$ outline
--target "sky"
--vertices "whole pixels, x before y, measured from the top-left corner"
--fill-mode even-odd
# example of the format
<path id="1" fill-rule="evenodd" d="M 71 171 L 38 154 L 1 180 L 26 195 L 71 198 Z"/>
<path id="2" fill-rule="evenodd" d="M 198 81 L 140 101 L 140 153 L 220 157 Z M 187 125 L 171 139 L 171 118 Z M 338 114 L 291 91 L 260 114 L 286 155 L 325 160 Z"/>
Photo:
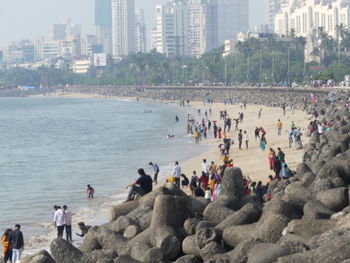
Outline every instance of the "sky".
<path id="1" fill-rule="evenodd" d="M 21 39 L 34 39 L 43 36 L 47 36 L 48 29 L 50 24 L 61 23 L 64 17 L 70 17 L 73 23 L 82 25 L 84 33 L 95 33 L 94 22 L 94 0 L 0 0 L 0 46 L 5 45 L 13 41 L 17 41 Z M 154 8 L 156 4 L 160 4 L 166 2 L 166 0 L 135 0 L 137 7 L 144 8 L 148 29 L 150 29 L 154 23 Z M 250 20 L 251 24 L 260 24 L 263 19 L 262 9 L 264 0 L 246 0 L 251 2 L 251 11 Z"/>

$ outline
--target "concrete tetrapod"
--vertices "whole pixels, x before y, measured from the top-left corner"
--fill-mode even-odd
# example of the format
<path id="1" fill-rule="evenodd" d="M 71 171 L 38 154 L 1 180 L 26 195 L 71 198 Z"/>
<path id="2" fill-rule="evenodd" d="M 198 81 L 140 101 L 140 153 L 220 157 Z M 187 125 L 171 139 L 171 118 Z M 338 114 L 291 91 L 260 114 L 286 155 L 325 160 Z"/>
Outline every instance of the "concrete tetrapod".
<path id="1" fill-rule="evenodd" d="M 133 258 L 142 262 L 159 262 L 163 260 L 172 260 L 176 258 L 180 251 L 184 233 L 180 229 L 187 217 L 191 216 L 187 209 L 186 203 L 188 202 L 187 197 L 174 196 L 168 195 L 158 195 L 155 201 L 152 216 L 152 221 L 150 227 L 129 241 L 127 245 L 128 249 L 126 253 L 130 255 Z"/>

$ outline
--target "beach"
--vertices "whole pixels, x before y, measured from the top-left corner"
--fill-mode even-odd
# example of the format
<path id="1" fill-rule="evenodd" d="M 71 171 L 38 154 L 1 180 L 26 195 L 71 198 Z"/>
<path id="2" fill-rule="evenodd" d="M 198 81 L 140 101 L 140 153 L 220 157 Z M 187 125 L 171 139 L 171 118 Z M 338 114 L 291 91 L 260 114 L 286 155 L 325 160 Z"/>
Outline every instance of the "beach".
<path id="1" fill-rule="evenodd" d="M 204 115 L 204 109 L 211 108 L 212 112 L 208 117 L 211 121 L 217 121 L 218 127 L 223 127 L 223 122 L 219 117 L 219 112 L 225 110 L 230 118 L 238 118 L 238 112 L 244 112 L 244 119 L 239 128 L 247 131 L 249 138 L 249 149 L 245 150 L 245 145 L 243 145 L 243 150 L 239 151 L 238 148 L 237 132 L 234 128 L 234 123 L 232 124 L 231 131 L 227 133 L 227 138 L 233 138 L 236 142 L 231 148 L 230 158 L 234 160 L 234 166 L 241 168 L 244 175 L 248 176 L 254 181 L 261 181 L 266 184 L 267 177 L 271 172 L 268 167 L 267 150 L 262 151 L 254 137 L 254 131 L 256 127 L 263 127 L 267 133 L 267 149 L 271 147 L 276 150 L 280 146 L 285 153 L 287 163 L 292 171 L 301 160 L 303 155 L 303 150 L 296 150 L 294 146 L 288 149 L 288 143 L 287 132 L 290 128 L 291 120 L 304 131 L 308 123 L 309 116 L 304 112 L 297 110 L 293 114 L 289 110 L 284 117 L 281 107 L 269 107 L 248 104 L 246 109 L 241 109 L 240 104 L 228 105 L 221 103 L 214 103 L 211 105 L 204 105 L 203 102 L 191 102 L 190 107 L 181 107 L 180 110 L 191 113 L 195 120 L 200 122 Z M 212 131 L 209 131 L 207 140 L 203 139 L 199 144 L 206 145 L 207 151 L 199 150 L 199 154 L 192 157 L 181 163 L 183 173 L 189 177 L 194 170 L 199 176 L 202 170 L 201 164 L 203 159 L 207 159 L 207 163 L 213 161 L 217 164 L 222 164 L 222 158 L 219 152 L 218 146 L 223 140 L 213 139 Z M 99 216 L 94 218 L 94 216 L 86 221 L 89 224 L 95 224 L 99 225 L 107 222 L 106 212 L 110 206 L 122 201 L 118 195 L 118 201 L 106 202 L 103 209 L 99 211 Z M 54 230 L 50 234 L 32 239 L 32 248 L 24 254 L 36 252 L 34 247 L 47 248 L 50 242 L 55 236 Z M 135 98 L 128 98 L 108 96 L 80 94 L 62 94 L 57 97 L 70 98 L 82 98 L 87 99 L 92 98 L 105 99 L 128 100 L 135 101 Z M 172 165 L 176 160 L 168 159 L 169 167 L 163 167 L 162 177 L 157 187 L 162 186 L 167 178 L 171 176 Z M 276 124 L 278 118 L 284 123 L 282 136 L 277 136 Z M 193 140 L 193 144 L 188 144 L 182 146 L 195 148 L 194 138 L 189 137 L 188 140 Z M 80 221 L 82 217 L 76 214 L 73 221 Z M 75 238 L 75 246 L 81 242 L 82 238 Z M 260 119 L 258 119 L 258 112 L 262 108 L 262 114 Z M 302 136 L 303 142 L 307 144 L 307 136 Z M 163 101 L 163 103 L 179 103 L 175 101 Z M 184 125 L 183 132 L 182 136 L 186 135 L 186 128 Z M 197 114 L 197 109 L 201 109 L 201 115 Z M 49 97 L 54 97 L 59 94 L 53 94 Z M 121 195 L 125 197 L 126 191 Z M 143 167 L 147 169 L 150 167 Z"/>
<path id="2" fill-rule="evenodd" d="M 201 109 L 202 116 L 195 115 L 198 120 L 204 117 L 204 108 L 212 107 L 212 115 L 208 117 L 211 121 L 218 120 L 218 127 L 223 127 L 223 122 L 219 117 L 219 112 L 226 110 L 230 118 L 238 118 L 238 112 L 244 112 L 244 120 L 238 127 L 243 131 L 247 131 L 249 139 L 249 147 L 246 151 L 245 144 L 241 145 L 243 150 L 238 150 L 238 131 L 236 131 L 233 123 L 230 132 L 226 133 L 228 138 L 233 138 L 235 142 L 230 151 L 230 158 L 233 159 L 234 166 L 242 169 L 244 175 L 249 177 L 254 181 L 261 181 L 266 184 L 269 175 L 274 173 L 269 169 L 268 160 L 268 149 L 272 148 L 276 151 L 279 146 L 286 155 L 286 162 L 290 169 L 294 170 L 298 163 L 302 162 L 303 150 L 297 150 L 294 144 L 290 149 L 288 146 L 288 140 L 287 133 L 290 129 L 292 120 L 297 126 L 301 128 L 303 144 L 307 144 L 309 139 L 306 135 L 307 127 L 311 117 L 306 113 L 296 109 L 293 115 L 290 110 L 286 110 L 286 114 L 284 117 L 282 108 L 276 107 L 267 107 L 260 105 L 247 105 L 247 109 L 241 109 L 240 104 L 228 105 L 221 103 L 216 103 L 204 106 L 202 102 L 191 102 L 191 107 L 197 109 Z M 183 168 L 183 172 L 187 175 L 191 175 L 192 171 L 196 171 L 199 175 L 202 170 L 201 162 L 205 158 L 209 164 L 212 160 L 217 164 L 222 164 L 222 159 L 218 147 L 222 140 L 214 139 L 212 133 L 209 133 L 208 140 L 202 140 L 201 143 L 206 143 L 211 145 L 211 150 L 195 157 L 187 161 Z M 263 127 L 267 133 L 267 141 L 266 150 L 262 151 L 259 147 L 259 141 L 254 138 L 254 131 L 256 127 Z M 279 118 L 283 124 L 282 135 L 278 137 L 277 132 L 276 123 Z M 260 119 L 258 119 L 258 112 L 262 108 L 262 114 Z"/>

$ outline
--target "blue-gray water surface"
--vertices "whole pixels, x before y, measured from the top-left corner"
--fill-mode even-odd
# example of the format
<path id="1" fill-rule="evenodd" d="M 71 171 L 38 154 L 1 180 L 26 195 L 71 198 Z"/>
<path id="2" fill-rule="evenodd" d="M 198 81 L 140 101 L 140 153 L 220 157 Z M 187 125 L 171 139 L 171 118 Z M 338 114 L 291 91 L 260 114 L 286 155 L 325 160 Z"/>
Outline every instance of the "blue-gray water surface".
<path id="1" fill-rule="evenodd" d="M 170 167 L 175 160 L 183 161 L 194 155 L 204 151 L 207 147 L 194 145 L 192 139 L 186 136 L 186 119 L 190 108 L 181 108 L 176 105 L 141 102 L 120 101 L 109 99 L 42 98 L 0 98 L 0 231 L 19 223 L 23 225 L 24 234 L 31 235 L 36 231 L 40 232 L 41 223 L 52 222 L 52 206 L 66 204 L 74 211 L 88 207 L 94 209 L 106 200 L 112 200 L 111 196 L 122 193 L 125 185 L 137 178 L 137 169 L 143 167 L 149 172 L 148 161 L 154 161 L 165 167 Z M 91 184 L 96 190 L 96 199 L 92 201 L 86 198 L 86 184 Z M 174 134 L 175 138 L 170 140 L 165 137 L 169 134 Z M 175 122 L 175 115 L 180 116 L 180 123 Z M 144 113 L 145 109 L 152 112 Z"/>

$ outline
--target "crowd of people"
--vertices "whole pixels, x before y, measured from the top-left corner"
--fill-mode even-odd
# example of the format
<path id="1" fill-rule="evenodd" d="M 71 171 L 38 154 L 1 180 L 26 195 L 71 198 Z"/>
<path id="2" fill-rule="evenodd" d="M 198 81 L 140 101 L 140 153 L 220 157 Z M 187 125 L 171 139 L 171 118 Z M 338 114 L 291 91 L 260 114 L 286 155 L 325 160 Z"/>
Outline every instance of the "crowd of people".
<path id="1" fill-rule="evenodd" d="M 248 131 L 239 127 L 244 122 L 244 116 L 243 109 L 247 108 L 247 102 L 241 102 L 240 105 L 242 112 L 239 112 L 236 118 L 230 117 L 225 109 L 219 112 L 219 121 L 209 119 L 212 114 L 211 108 L 207 106 L 203 111 L 197 110 L 201 120 L 197 121 L 188 113 L 187 122 L 187 134 L 194 137 L 196 143 L 200 143 L 201 140 L 211 138 L 220 140 L 221 142 L 218 147 L 222 162 L 217 164 L 213 161 L 202 160 L 200 173 L 197 176 L 197 171 L 193 171 L 190 179 L 184 174 L 178 160 L 174 164 L 173 171 L 170 177 L 166 181 L 183 188 L 188 188 L 190 194 L 194 196 L 201 197 L 214 202 L 220 195 L 225 169 L 234 166 L 232 150 L 232 145 L 235 145 L 235 138 L 230 137 L 232 125 L 235 125 L 234 133 L 237 133 L 237 150 L 249 149 L 250 145 Z M 267 184 L 263 184 L 262 181 L 252 181 L 248 176 L 244 177 L 245 194 L 250 195 L 258 196 L 263 202 L 271 200 L 272 196 L 270 185 L 273 181 L 287 179 L 293 175 L 286 162 L 285 154 L 279 146 L 276 151 L 272 148 L 268 149 L 267 154 L 268 166 L 273 174 L 268 176 Z M 137 170 L 138 178 L 134 181 L 126 186 L 128 193 L 126 202 L 134 200 L 149 193 L 153 190 L 153 186 L 158 184 L 160 169 L 158 165 L 154 162 L 148 162 L 154 177 L 146 174 L 145 170 L 141 168 Z M 4 262 L 10 262 L 15 263 L 19 261 L 21 257 L 21 252 L 24 247 L 23 235 L 20 229 L 20 225 L 16 225 L 15 230 L 7 229 L 2 238 L 2 242 L 4 250 Z M 54 205 L 54 225 L 57 230 L 57 237 L 62 239 L 65 231 L 65 237 L 67 241 L 72 242 L 72 214 L 66 205 L 62 206 Z M 331 124 L 326 122 L 321 122 L 317 120 L 318 112 L 314 110 L 313 114 L 316 119 L 310 123 L 308 127 L 309 134 L 316 132 L 321 134 L 331 129 Z M 302 135 L 301 130 L 293 121 L 288 132 L 288 141 L 290 148 L 294 141 L 296 145 L 302 145 L 301 137 Z M 260 126 L 253 131 L 256 140 L 258 145 L 262 151 L 266 151 L 267 141 L 267 134 L 266 129 Z M 78 226 L 82 234 L 76 233 L 78 236 L 83 237 L 87 234 L 90 228 L 83 222 L 79 222 Z M 277 136 L 282 136 L 283 122 L 279 118 L 276 123 Z M 87 195 L 88 199 L 93 199 L 95 191 L 91 185 L 87 185 Z M 235 103 L 235 99 L 226 99 L 223 104 L 228 105 Z M 213 104 L 213 100 L 205 100 L 204 105 Z M 181 101 L 180 106 L 189 105 L 189 101 Z M 262 115 L 262 109 L 260 108 L 257 118 L 260 119 Z M 179 117 L 175 115 L 175 121 L 179 123 Z M 284 115 L 287 107 L 282 105 Z M 293 106 L 291 109 L 293 115 L 295 107 Z M 204 117 L 201 115 L 204 111 Z M 222 122 L 222 126 L 218 125 Z"/>

